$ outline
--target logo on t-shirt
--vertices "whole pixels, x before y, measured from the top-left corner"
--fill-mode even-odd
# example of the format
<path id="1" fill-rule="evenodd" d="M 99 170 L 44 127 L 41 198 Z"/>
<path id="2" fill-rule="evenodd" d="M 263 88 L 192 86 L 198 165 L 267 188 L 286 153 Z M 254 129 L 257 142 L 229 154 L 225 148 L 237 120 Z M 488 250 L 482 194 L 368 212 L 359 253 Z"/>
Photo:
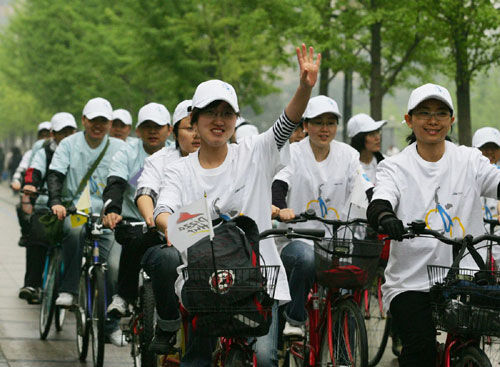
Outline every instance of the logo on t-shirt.
<path id="1" fill-rule="evenodd" d="M 433 229 L 437 230 L 442 229 L 452 237 L 454 236 L 457 237 L 457 231 L 461 229 L 462 231 L 462 235 L 465 235 L 465 228 L 462 223 L 460 218 L 457 216 L 452 217 L 448 211 L 453 208 L 453 204 L 447 202 L 443 207 L 440 203 L 438 195 L 438 191 L 440 187 L 438 187 L 434 196 L 434 199 L 436 207 L 428 211 L 425 216 L 425 221 L 427 229 Z M 437 228 L 440 220 L 442 224 L 442 228 Z"/>

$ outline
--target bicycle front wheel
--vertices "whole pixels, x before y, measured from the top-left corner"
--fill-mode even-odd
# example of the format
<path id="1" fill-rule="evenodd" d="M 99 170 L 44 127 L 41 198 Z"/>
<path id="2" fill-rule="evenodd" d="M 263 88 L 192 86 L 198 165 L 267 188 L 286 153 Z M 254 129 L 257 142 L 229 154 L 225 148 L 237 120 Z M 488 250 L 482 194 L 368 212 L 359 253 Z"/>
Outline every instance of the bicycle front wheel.
<path id="1" fill-rule="evenodd" d="M 142 314 L 140 331 L 140 355 L 141 367 L 152 367 L 156 366 L 157 358 L 154 352 L 149 351 L 149 347 L 154 336 L 155 318 L 155 300 L 153 292 L 151 279 L 144 280 L 140 295 L 141 299 L 141 304 Z"/>
<path id="2" fill-rule="evenodd" d="M 368 348 L 368 366 L 372 367 L 378 364 L 382 357 L 386 348 L 390 331 L 390 327 L 387 316 L 382 307 L 382 298 L 381 287 L 384 281 L 383 272 L 378 273 L 370 287 L 361 294 L 361 310 L 364 317 L 367 334 Z"/>
<path id="3" fill-rule="evenodd" d="M 90 290 L 90 280 L 88 279 L 86 269 L 83 269 L 80 274 L 78 297 L 78 303 L 75 310 L 76 326 L 76 340 L 78 357 L 81 362 L 85 361 L 87 356 L 88 350 L 90 330 L 89 325 L 90 311 L 88 302 Z"/>
<path id="4" fill-rule="evenodd" d="M 104 359 L 105 337 L 105 328 L 104 330 L 106 316 L 105 285 L 105 275 L 102 268 L 97 267 L 93 269 L 92 278 L 92 306 L 91 329 L 93 359 L 94 367 L 102 367 Z"/>
<path id="5" fill-rule="evenodd" d="M 57 254 L 58 249 L 53 249 L 51 255 L 46 257 L 46 264 L 43 279 L 43 286 L 41 296 L 42 299 L 40 308 L 39 323 L 40 340 L 45 340 L 48 335 L 54 315 L 56 307 L 55 305 L 56 293 L 56 280 L 58 268 L 59 257 Z"/>
<path id="6" fill-rule="evenodd" d="M 457 354 L 458 363 L 454 366 L 461 367 L 492 367 L 491 363 L 487 356 L 482 350 L 475 346 L 469 346 L 460 350 Z"/>
<path id="7" fill-rule="evenodd" d="M 359 306 L 350 299 L 343 299 L 331 307 L 327 315 L 327 321 L 325 326 L 320 350 L 319 363 L 322 366 L 337 366 L 368 367 L 368 350 L 366 330 L 363 318 Z"/>

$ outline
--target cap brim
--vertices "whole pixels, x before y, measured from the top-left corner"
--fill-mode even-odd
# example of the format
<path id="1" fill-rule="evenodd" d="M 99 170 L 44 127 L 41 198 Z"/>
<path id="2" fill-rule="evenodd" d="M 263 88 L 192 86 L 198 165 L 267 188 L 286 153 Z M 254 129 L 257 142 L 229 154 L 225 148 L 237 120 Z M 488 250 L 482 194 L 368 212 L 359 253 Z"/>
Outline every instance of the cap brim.
<path id="1" fill-rule="evenodd" d="M 112 115 L 108 115 L 104 113 L 97 112 L 93 113 L 88 113 L 84 115 L 88 118 L 87 119 L 91 120 L 98 117 L 103 117 L 110 121 L 111 121 L 113 117 Z"/>
<path id="2" fill-rule="evenodd" d="M 473 147 L 478 148 L 479 148 L 488 143 L 493 143 L 500 147 L 500 141 L 499 139 L 489 138 L 483 138 L 473 144 Z"/>
<path id="3" fill-rule="evenodd" d="M 191 107 L 200 109 L 204 108 L 210 104 L 211 103 L 218 100 L 227 102 L 233 109 L 236 113 L 239 113 L 239 107 L 238 105 L 234 105 L 234 103 L 228 99 L 219 97 L 214 97 L 216 98 L 210 98 L 200 101 Z"/>
<path id="4" fill-rule="evenodd" d="M 419 104 L 426 100 L 431 99 L 435 99 L 440 101 L 444 103 L 447 107 L 451 109 L 452 113 L 454 112 L 453 107 L 443 96 L 439 95 L 432 94 L 424 97 L 418 100 L 407 112 L 408 113 L 412 110 L 416 108 Z"/>
<path id="5" fill-rule="evenodd" d="M 329 109 L 324 109 L 326 110 L 321 110 L 318 112 L 314 112 L 314 115 L 307 114 L 307 113 L 303 115 L 303 118 L 310 119 L 314 118 L 321 115 L 325 113 L 331 113 L 335 115 L 339 119 L 343 118 L 342 117 L 342 115 L 340 112 L 336 112 Z"/>

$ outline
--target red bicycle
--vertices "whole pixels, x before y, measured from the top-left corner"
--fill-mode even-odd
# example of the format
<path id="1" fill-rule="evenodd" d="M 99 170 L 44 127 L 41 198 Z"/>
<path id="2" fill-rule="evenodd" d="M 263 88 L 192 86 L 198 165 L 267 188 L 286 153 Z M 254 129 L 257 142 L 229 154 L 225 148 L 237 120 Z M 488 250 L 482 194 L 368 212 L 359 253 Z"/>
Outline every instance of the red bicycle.
<path id="1" fill-rule="evenodd" d="M 378 239 L 366 240 L 358 240 L 349 235 L 351 226 L 367 222 L 361 218 L 348 221 L 330 220 L 316 216 L 314 212 L 308 211 L 300 216 L 296 221 L 309 220 L 317 220 L 331 227 L 332 238 L 321 241 L 315 241 L 315 261 L 317 281 L 313 286 L 306 305 L 308 320 L 304 337 L 289 337 L 285 339 L 284 348 L 285 355 L 284 360 L 286 366 L 368 366 L 368 343 L 363 315 L 350 290 L 361 289 L 369 283 L 375 274 L 379 258 L 383 245 Z"/>

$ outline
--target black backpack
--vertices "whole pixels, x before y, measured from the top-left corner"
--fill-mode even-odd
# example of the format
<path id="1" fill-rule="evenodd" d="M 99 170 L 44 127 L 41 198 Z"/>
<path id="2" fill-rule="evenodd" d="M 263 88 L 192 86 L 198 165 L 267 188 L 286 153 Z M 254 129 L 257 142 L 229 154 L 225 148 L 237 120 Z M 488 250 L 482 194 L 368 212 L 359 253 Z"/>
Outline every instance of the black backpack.
<path id="1" fill-rule="evenodd" d="M 259 336 L 267 334 L 271 321 L 271 307 L 273 302 L 266 291 L 266 273 L 261 267 L 259 249 L 259 234 L 257 226 L 250 217 L 240 216 L 230 221 L 224 222 L 214 229 L 215 236 L 211 245 L 208 236 L 200 240 L 189 248 L 187 252 L 188 267 L 182 270 L 185 281 L 182 291 L 183 306 L 190 312 L 193 330 L 202 335 L 234 337 L 232 336 Z"/>

